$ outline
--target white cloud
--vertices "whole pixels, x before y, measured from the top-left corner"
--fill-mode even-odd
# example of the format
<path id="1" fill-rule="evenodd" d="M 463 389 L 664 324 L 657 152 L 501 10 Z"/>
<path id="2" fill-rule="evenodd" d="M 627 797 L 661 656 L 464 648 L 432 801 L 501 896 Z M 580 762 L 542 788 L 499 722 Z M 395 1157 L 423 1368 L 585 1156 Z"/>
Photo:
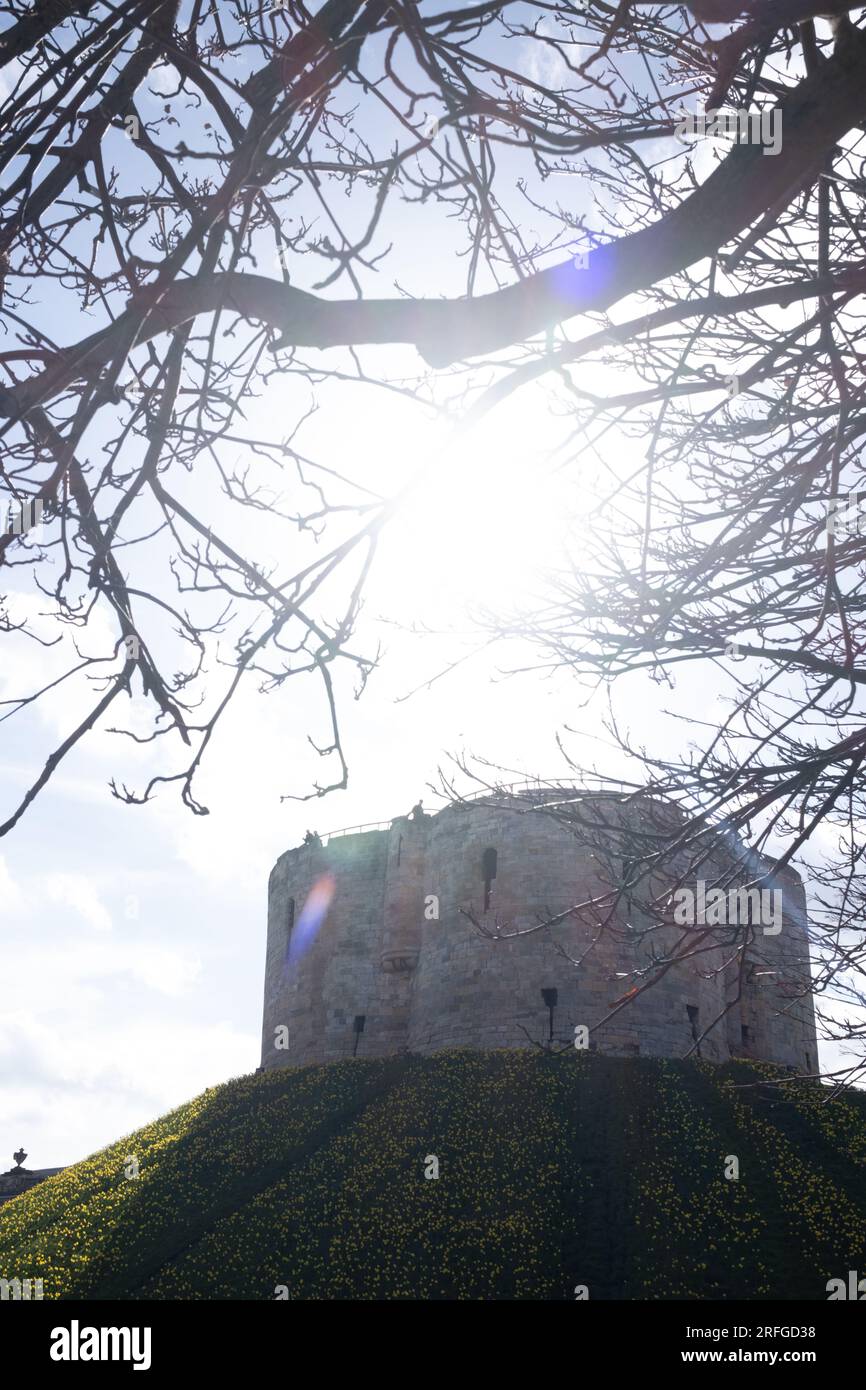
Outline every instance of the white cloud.
<path id="1" fill-rule="evenodd" d="M 555 36 L 561 41 L 563 36 L 553 23 L 545 18 L 535 27 L 534 33 L 539 37 L 528 37 L 525 41 L 526 60 L 525 65 L 528 75 L 533 82 L 550 90 L 560 90 L 574 81 L 574 77 L 560 51 L 549 44 L 538 40 Z"/>
<path id="2" fill-rule="evenodd" d="M 0 854 L 0 902 L 2 902 L 4 918 L 25 913 L 27 909 L 27 900 L 18 883 L 13 879 L 4 856 Z"/>
<path id="3" fill-rule="evenodd" d="M 152 67 L 148 74 L 148 80 L 151 91 L 161 96 L 171 95 L 177 92 L 179 80 L 177 70 L 170 64 L 166 62 L 159 62 Z"/>
<path id="4" fill-rule="evenodd" d="M 62 1032 L 47 1025 L 42 1012 L 21 1010 L 0 1020 L 0 1068 L 11 1081 L 4 1088 L 3 1138 L 10 1153 L 23 1142 L 32 1168 L 69 1164 L 114 1141 L 196 1095 L 216 1081 L 251 1070 L 258 1040 L 225 1024 L 164 1024 L 159 1027 L 160 1047 L 154 1047 L 155 1023 L 147 1017 L 110 1028 Z"/>
<path id="5" fill-rule="evenodd" d="M 53 903 L 70 907 L 95 929 L 102 932 L 110 931 L 112 927 L 111 915 L 100 900 L 92 880 L 80 874 L 56 873 L 48 875 L 45 881 L 45 890 L 49 899 Z"/>

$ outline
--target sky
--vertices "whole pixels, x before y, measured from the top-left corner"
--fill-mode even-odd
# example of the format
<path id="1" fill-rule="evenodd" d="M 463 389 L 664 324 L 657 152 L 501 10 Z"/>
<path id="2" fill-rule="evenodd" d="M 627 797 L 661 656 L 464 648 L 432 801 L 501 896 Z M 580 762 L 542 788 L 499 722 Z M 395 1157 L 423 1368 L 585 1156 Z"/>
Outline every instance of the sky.
<path id="1" fill-rule="evenodd" d="M 327 737 L 320 696 L 311 680 L 295 679 L 269 697 L 243 687 L 211 748 L 196 791 L 210 814 L 193 816 L 170 787 L 143 808 L 121 805 L 108 790 L 113 775 L 140 788 L 157 767 L 155 751 L 98 729 L 65 763 L 12 834 L 0 841 L 0 1167 L 23 1144 L 31 1169 L 64 1165 L 84 1157 L 211 1086 L 255 1069 L 259 1060 L 268 874 L 276 858 L 312 828 L 322 833 L 405 814 L 421 796 L 430 811 L 443 803 L 430 788 L 464 756 L 479 757 L 521 776 L 568 777 L 556 739 L 563 732 L 576 760 L 617 777 L 630 774 L 604 731 L 605 699 L 591 701 L 565 673 L 539 674 L 537 653 L 518 641 L 490 646 L 479 618 L 543 592 L 543 571 L 580 562 L 580 516 L 590 510 L 599 484 L 593 459 L 578 456 L 543 390 L 531 387 L 506 402 L 468 438 L 455 443 L 429 410 L 367 386 L 323 388 L 303 439 L 308 451 L 350 475 L 377 479 L 396 489 L 418 474 L 420 480 L 386 530 L 366 595 L 355 647 L 384 654 L 361 700 L 340 688 L 340 721 L 350 775 L 349 788 L 307 803 L 291 800 L 328 774 L 308 741 Z M 10 812 L 87 695 L 63 689 L 23 719 L 7 722 L 0 751 L 0 820 Z M 704 673 L 684 673 L 672 695 L 630 680 L 617 698 L 629 728 L 656 750 L 682 748 L 682 729 L 666 714 L 706 708 L 716 696 Z M 253 425 L 302 413 L 304 384 L 275 381 L 251 409 Z M 0 699 L 17 694 L 50 658 L 36 648 L 0 670 Z M 460 292 L 456 268 L 440 257 L 434 291 Z M 10 586 L 21 611 L 39 611 L 18 570 Z M 550 50 L 531 50 L 542 80 L 556 82 Z M 154 69 L 150 102 L 156 111 L 167 79 Z M 563 179 L 562 196 L 580 202 L 579 181 Z M 60 340 L 75 341 L 79 327 L 69 322 Z M 286 539 L 272 535 L 275 557 Z"/>

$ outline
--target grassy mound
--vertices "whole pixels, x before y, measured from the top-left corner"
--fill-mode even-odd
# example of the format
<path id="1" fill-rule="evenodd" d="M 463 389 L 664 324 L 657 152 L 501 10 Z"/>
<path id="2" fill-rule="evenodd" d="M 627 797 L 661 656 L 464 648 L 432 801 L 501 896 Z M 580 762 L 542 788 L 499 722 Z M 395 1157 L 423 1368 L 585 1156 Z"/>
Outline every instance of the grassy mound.
<path id="1" fill-rule="evenodd" d="M 556 1058 L 526 1052 L 456 1053 L 351 1061 L 246 1077 L 210 1090 L 183 1107 L 0 1208 L 0 1277 L 43 1278 L 45 1298 L 242 1299 L 574 1299 L 576 1286 L 587 1286 L 590 1299 L 826 1299 L 826 1281 L 866 1265 L 866 1095 L 854 1093 L 828 1104 L 820 1086 L 769 1086 L 780 1073 L 770 1066 L 735 1063 L 726 1066 L 569 1053 Z M 739 1161 L 739 1179 L 725 1178 L 731 1155 Z"/>

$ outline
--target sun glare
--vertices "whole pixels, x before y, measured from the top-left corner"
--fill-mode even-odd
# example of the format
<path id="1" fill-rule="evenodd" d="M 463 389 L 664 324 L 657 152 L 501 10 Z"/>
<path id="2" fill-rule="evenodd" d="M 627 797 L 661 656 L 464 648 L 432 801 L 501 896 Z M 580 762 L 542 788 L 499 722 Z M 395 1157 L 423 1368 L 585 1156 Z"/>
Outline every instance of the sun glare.
<path id="1" fill-rule="evenodd" d="M 574 508 L 574 482 L 550 461 L 547 421 L 539 410 L 521 411 L 516 401 L 489 417 L 469 436 L 441 440 L 417 453 L 425 459 L 415 483 L 404 495 L 383 535 L 373 592 L 400 608 L 404 619 L 432 625 L 458 623 L 474 609 L 507 609 L 539 592 L 545 570 L 556 564 L 567 540 L 569 516 Z"/>

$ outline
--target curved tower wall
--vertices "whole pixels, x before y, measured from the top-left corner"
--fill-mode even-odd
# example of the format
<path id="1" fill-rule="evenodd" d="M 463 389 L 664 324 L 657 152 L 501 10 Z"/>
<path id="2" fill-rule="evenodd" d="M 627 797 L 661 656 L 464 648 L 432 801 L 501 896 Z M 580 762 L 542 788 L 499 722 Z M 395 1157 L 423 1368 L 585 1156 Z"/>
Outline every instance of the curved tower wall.
<path id="1" fill-rule="evenodd" d="M 693 1003 L 706 1018 L 713 1003 L 723 1008 L 720 982 L 692 978 L 662 979 L 600 1029 L 598 1025 L 631 986 L 636 950 L 629 940 L 625 908 L 601 935 L 588 916 L 512 940 L 487 941 L 463 914 L 470 910 L 482 925 L 520 932 L 605 892 L 608 886 L 592 850 L 578 841 L 570 830 L 544 815 L 516 815 L 512 809 L 470 807 L 437 816 L 429 829 L 428 890 L 440 895 L 440 922 L 425 924 L 408 1045 L 420 1053 L 460 1045 L 480 1048 L 529 1046 L 548 1037 L 549 1017 L 541 989 L 557 989 L 553 1036 L 560 1042 L 572 1041 L 576 1024 L 593 1028 L 592 1040 L 600 1049 L 656 1055 L 683 1055 L 692 1043 L 691 1026 L 685 1003 Z M 483 853 L 492 847 L 497 852 L 497 871 L 488 912 L 484 913 Z M 715 1041 L 707 1042 L 702 1055 L 723 1053 Z"/>
<path id="2" fill-rule="evenodd" d="M 776 874 L 773 887 L 782 893 L 782 929 L 780 933 L 756 932 L 749 953 L 749 966 L 745 972 L 729 972 L 729 998 L 735 999 L 739 988 L 739 1006 L 731 1011 L 728 1021 L 728 1038 L 731 1054 L 764 1059 L 811 1072 L 817 1070 L 818 1060 L 814 1009 L 811 986 L 805 889 L 795 869 L 787 868 Z"/>
<path id="3" fill-rule="evenodd" d="M 402 816 L 387 830 L 345 835 L 322 846 L 293 849 L 281 856 L 270 877 L 262 1066 L 294 1065 L 357 1055 L 387 1055 L 404 1049 L 424 1053 L 452 1046 L 525 1048 L 548 1040 L 549 1014 L 541 991 L 555 989 L 554 1038 L 560 1045 L 572 1043 L 575 1025 L 590 1026 L 592 1045 L 607 1052 L 683 1057 L 698 1033 L 713 1025 L 701 1044 L 701 1057 L 722 1062 L 733 1055 L 757 1057 L 802 1069 L 818 1061 L 811 1001 L 793 998 L 808 973 L 804 892 L 794 870 L 782 874 L 784 922 L 778 937 L 756 932 L 748 977 L 739 978 L 720 946 L 672 968 L 601 1027 L 596 1026 L 635 984 L 634 971 L 680 939 L 676 927 L 657 929 L 641 942 L 631 927 L 642 927 L 637 907 L 622 904 L 612 925 L 599 934 L 589 914 L 517 939 L 488 940 L 482 930 L 523 931 L 608 889 L 605 871 L 593 849 L 548 815 L 519 813 L 510 805 L 459 805 L 416 821 Z M 334 901 L 308 948 L 296 959 L 287 952 L 292 899 L 297 933 L 304 903 L 316 883 L 333 875 Z M 490 871 L 490 849 L 497 855 L 485 911 L 485 868 Z M 288 1029 L 288 1047 L 276 1047 L 278 1028 Z"/>
<path id="4" fill-rule="evenodd" d="M 380 961 L 386 887 L 389 876 L 389 832 L 376 832 L 339 838 L 325 847 L 305 846 L 286 852 L 276 863 L 269 883 L 269 923 L 264 1005 L 262 1066 L 337 1059 L 351 1054 L 355 1043 L 354 1018 L 364 1016 L 364 1031 L 358 1039 L 358 1049 L 365 1055 L 391 1053 L 404 1045 L 412 976 L 385 974 Z M 332 875 L 335 895 L 326 916 L 303 953 L 292 959 L 289 936 L 300 931 L 303 908 L 314 886 Z M 277 1046 L 277 1028 L 288 1028 L 288 1048 Z"/>

